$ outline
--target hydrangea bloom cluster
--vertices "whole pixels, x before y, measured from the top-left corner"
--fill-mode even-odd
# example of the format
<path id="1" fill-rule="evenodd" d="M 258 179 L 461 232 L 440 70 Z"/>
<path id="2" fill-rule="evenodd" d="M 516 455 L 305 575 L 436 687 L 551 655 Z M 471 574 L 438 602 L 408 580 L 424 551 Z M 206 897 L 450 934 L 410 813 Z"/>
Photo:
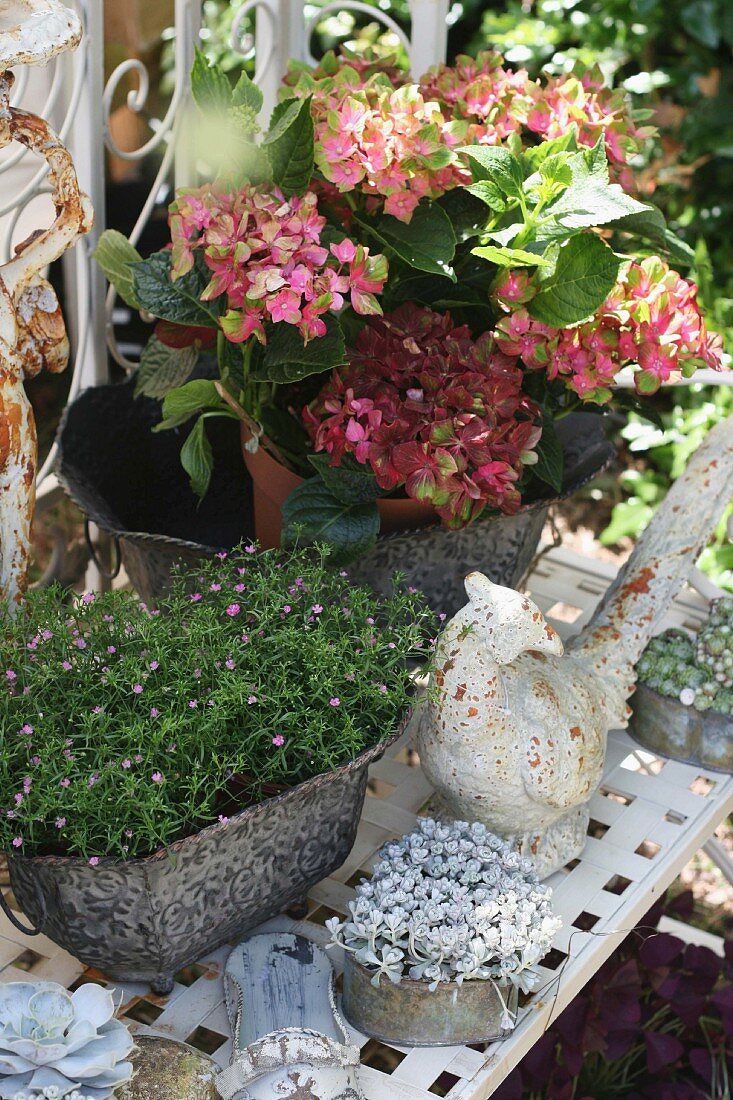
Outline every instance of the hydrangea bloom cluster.
<path id="1" fill-rule="evenodd" d="M 445 119 L 437 103 L 425 98 L 415 84 L 404 83 L 396 88 L 384 73 L 360 71 L 350 64 L 337 64 L 334 75 L 326 75 L 319 71 L 301 76 L 295 88 L 297 94 L 311 94 L 316 140 L 316 164 L 325 179 L 341 192 L 359 191 L 368 196 L 378 198 L 386 213 L 408 223 L 420 199 L 424 197 L 436 198 L 458 183 L 454 149 L 463 142 L 467 132 L 466 124 Z"/>
<path id="2" fill-rule="evenodd" d="M 320 241 L 327 220 L 318 211 L 317 198 L 313 191 L 286 199 L 278 188 L 245 186 L 230 192 L 210 184 L 179 192 L 169 211 L 173 256 L 171 275 L 174 281 L 189 272 L 195 263 L 195 253 L 199 250 L 212 277 L 201 298 L 205 301 L 226 297 L 227 308 L 219 321 L 228 340 L 240 343 L 253 336 L 265 343 L 265 321 L 282 321 L 297 327 L 305 342 L 326 333 L 323 314 L 342 307 L 347 297 L 358 314 L 382 312 L 374 295 L 380 293 L 387 278 L 387 261 L 383 255 L 370 255 L 368 248 L 347 239 L 327 247 Z"/>
<path id="3" fill-rule="evenodd" d="M 602 404 L 611 400 L 614 377 L 625 364 L 633 368 L 637 392 L 652 394 L 677 371 L 688 377 L 700 366 L 723 369 L 721 336 L 709 333 L 696 300 L 697 288 L 656 256 L 625 265 L 611 294 L 590 320 L 573 328 L 555 329 L 532 318 L 527 306 L 539 289 L 539 283 L 525 269 L 504 272 L 495 287 L 495 297 L 506 314 L 498 323 L 494 333 L 498 347 L 508 355 L 519 357 L 528 368 L 545 370 L 551 379 L 561 376 L 582 399 Z"/>
<path id="4" fill-rule="evenodd" d="M 407 304 L 385 318 L 371 320 L 360 333 L 347 367 L 337 369 L 303 415 L 317 451 L 326 451 L 337 467 L 347 454 L 372 469 L 380 489 L 389 492 L 402 486 L 409 497 L 431 503 L 445 524 L 461 528 L 488 507 L 512 514 L 521 505 L 518 484 L 524 465 L 537 460 L 533 451 L 541 435 L 536 408 L 522 392 L 522 372 L 515 359 L 497 350 L 488 333 L 474 341 L 467 326 L 454 326 L 450 315 Z"/>
<path id="5" fill-rule="evenodd" d="M 22 855 L 55 854 L 83 857 L 94 868 L 109 858 L 133 859 L 190 835 L 265 797 L 272 784 L 282 789 L 339 766 L 391 734 L 404 716 L 414 691 L 407 658 L 429 656 L 437 621 L 415 590 L 382 599 L 352 583 L 346 572 L 329 568 L 326 554 L 262 552 L 252 545 L 175 576 L 172 590 L 153 611 L 127 590 L 84 596 L 70 606 L 62 589 L 33 590 L 14 619 L 0 612 L 0 727 L 4 737 L 0 765 L 0 847 Z"/>
<path id="6" fill-rule="evenodd" d="M 350 906 L 350 918 L 341 923 L 337 917 L 327 922 L 333 941 L 353 953 L 356 960 L 375 974 L 371 983 L 377 985 L 383 975 L 396 984 L 403 979 L 427 981 L 433 990 L 438 983 L 477 980 L 509 981 L 524 991 L 532 990 L 538 976 L 530 969 L 546 954 L 561 923 L 552 913 L 550 888 L 540 884 L 531 862 L 479 823 L 456 822 L 445 824 L 429 819 L 418 819 L 416 831 L 382 847 L 371 879 L 360 882 Z M 511 1018 L 502 1022 L 502 1027 L 513 1027 Z"/>
<path id="7" fill-rule="evenodd" d="M 698 710 L 715 712 L 729 715 L 733 714 L 733 598 L 727 597 L 713 601 L 708 619 L 695 637 L 677 629 L 668 630 L 652 639 L 637 665 L 638 678 L 649 687 L 663 695 L 678 699 L 685 705 L 692 705 Z"/>
<path id="8" fill-rule="evenodd" d="M 437 100 L 447 118 L 469 121 L 469 141 L 494 145 L 504 141 L 512 134 L 518 134 L 525 143 L 562 137 L 574 126 L 580 144 L 593 147 L 603 133 L 610 165 L 616 169 L 619 181 L 628 190 L 634 190 L 633 177 L 628 165 L 654 130 L 635 125 L 624 91 L 607 88 L 599 68 L 532 80 L 526 70 L 514 71 L 506 67 L 500 54 L 488 51 L 475 57 L 459 56 L 453 66 L 442 65 L 431 69 L 419 83 L 423 96 Z"/>

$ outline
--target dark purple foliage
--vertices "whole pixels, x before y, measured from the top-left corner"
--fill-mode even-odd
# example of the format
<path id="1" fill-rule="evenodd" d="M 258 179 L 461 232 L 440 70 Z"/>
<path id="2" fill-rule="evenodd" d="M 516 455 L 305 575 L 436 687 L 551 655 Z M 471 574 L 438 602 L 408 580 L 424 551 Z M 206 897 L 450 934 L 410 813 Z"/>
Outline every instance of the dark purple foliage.
<path id="1" fill-rule="evenodd" d="M 705 947 L 687 945 L 677 937 L 652 931 L 664 911 L 683 918 L 692 910 L 692 895 L 687 893 L 665 907 L 662 898 L 635 931 L 622 944 L 496 1092 L 493 1100 L 521 1100 L 532 1092 L 550 1100 L 604 1100 L 620 1096 L 620 1081 L 627 1100 L 706 1100 L 723 1096 L 721 1080 L 726 1066 L 733 1072 L 733 943 L 726 942 L 724 959 Z"/>

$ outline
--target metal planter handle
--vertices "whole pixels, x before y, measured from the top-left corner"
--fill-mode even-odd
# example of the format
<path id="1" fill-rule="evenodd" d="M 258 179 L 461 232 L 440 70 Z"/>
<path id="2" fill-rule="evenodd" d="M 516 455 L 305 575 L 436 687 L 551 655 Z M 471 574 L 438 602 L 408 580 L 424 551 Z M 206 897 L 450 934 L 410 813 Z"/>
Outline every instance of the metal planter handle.
<path id="1" fill-rule="evenodd" d="M 25 935 L 30 936 L 36 936 L 42 933 L 42 929 L 46 922 L 47 910 L 45 899 L 42 893 L 36 884 L 35 892 L 38 904 L 41 911 L 40 926 L 42 926 L 37 928 L 33 926 L 27 927 L 20 922 L 8 904 L 2 891 L 0 889 L 0 908 L 11 923 L 15 928 Z"/>

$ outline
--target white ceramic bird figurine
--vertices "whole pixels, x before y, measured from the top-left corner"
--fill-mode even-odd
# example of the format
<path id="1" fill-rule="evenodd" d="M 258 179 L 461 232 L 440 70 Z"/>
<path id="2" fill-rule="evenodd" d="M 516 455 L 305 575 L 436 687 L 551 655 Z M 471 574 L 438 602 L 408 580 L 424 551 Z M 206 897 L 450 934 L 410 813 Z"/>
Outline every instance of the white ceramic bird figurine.
<path id="1" fill-rule="evenodd" d="M 668 494 L 588 625 L 567 647 L 527 596 L 493 584 L 481 573 L 471 573 L 465 581 L 469 602 L 447 625 L 438 643 L 429 699 L 417 737 L 421 764 L 451 814 L 460 819 L 481 821 L 534 858 L 542 877 L 576 857 L 584 847 L 589 816 L 588 803 L 602 776 L 608 729 L 626 727 L 635 679 L 634 666 L 650 637 L 659 630 L 668 606 L 684 582 L 733 492 L 733 417 L 710 432 Z"/>

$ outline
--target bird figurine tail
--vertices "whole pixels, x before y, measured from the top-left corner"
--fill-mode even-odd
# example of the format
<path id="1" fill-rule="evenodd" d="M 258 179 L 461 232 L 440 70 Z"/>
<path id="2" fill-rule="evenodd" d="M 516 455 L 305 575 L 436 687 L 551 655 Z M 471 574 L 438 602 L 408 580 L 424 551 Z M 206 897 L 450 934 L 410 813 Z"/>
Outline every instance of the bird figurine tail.
<path id="1" fill-rule="evenodd" d="M 610 729 L 627 726 L 629 710 L 626 701 L 632 692 L 635 679 L 634 666 L 650 638 L 658 632 L 669 605 L 685 582 L 733 494 L 733 417 L 729 417 L 711 430 L 690 460 L 684 472 L 675 482 L 637 543 L 635 550 L 610 587 L 587 626 L 567 647 L 567 651 L 589 662 L 608 685 L 608 694 L 604 701 Z"/>

